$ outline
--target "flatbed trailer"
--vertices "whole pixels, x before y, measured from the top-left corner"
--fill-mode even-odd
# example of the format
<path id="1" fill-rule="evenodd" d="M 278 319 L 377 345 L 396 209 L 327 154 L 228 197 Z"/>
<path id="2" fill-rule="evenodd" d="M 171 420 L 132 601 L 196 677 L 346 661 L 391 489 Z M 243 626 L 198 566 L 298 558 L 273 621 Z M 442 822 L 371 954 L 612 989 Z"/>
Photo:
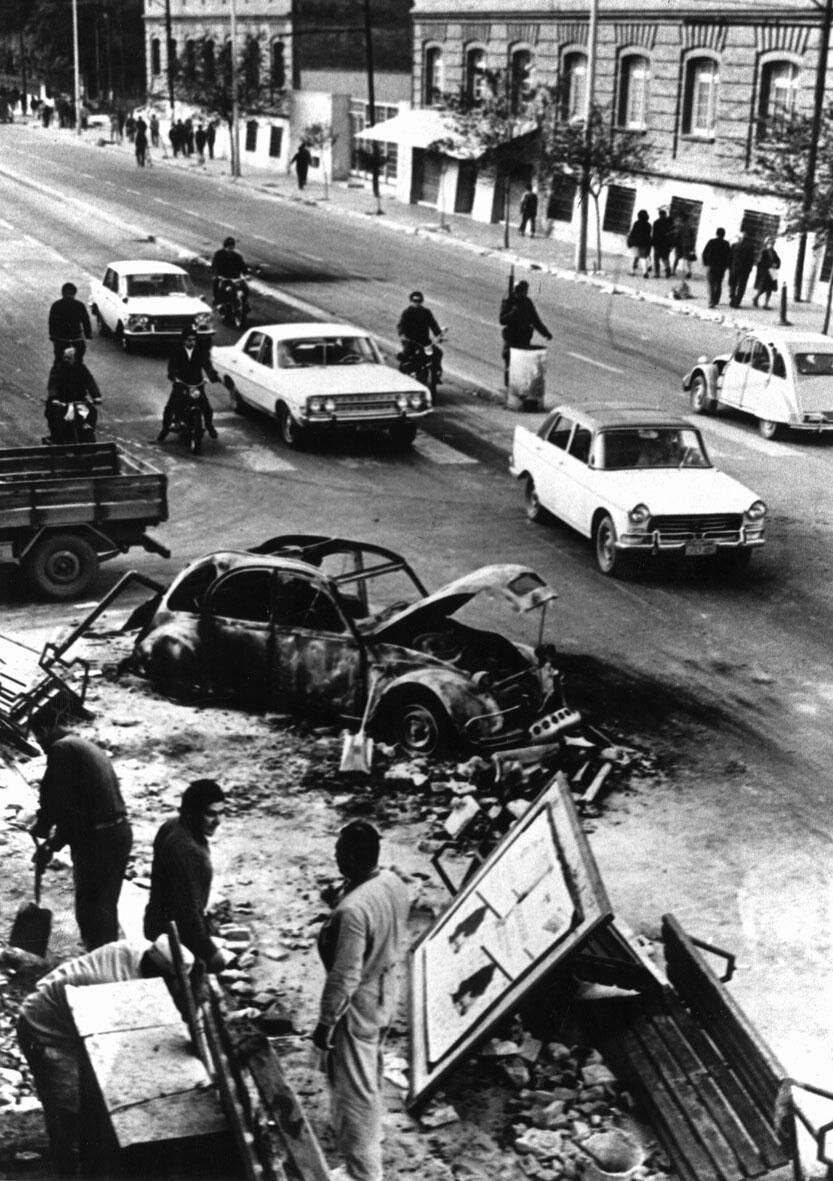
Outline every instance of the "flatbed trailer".
<path id="1" fill-rule="evenodd" d="M 171 552 L 147 534 L 146 530 L 168 519 L 167 476 L 113 442 L 89 444 L 35 446 L 0 450 L 0 545 L 8 546 L 33 588 L 47 597 L 64 600 L 80 596 L 92 585 L 98 573 L 100 562 L 126 552 L 137 545 L 168 558 Z"/>

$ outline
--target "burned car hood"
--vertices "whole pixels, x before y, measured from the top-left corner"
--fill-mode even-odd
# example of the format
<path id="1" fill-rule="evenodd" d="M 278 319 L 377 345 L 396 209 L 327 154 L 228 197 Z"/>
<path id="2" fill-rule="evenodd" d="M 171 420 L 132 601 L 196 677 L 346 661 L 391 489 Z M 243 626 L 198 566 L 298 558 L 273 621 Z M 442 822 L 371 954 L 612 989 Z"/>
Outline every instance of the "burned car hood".
<path id="1" fill-rule="evenodd" d="M 557 598 L 557 594 L 530 567 L 514 564 L 496 564 L 482 567 L 453 581 L 416 603 L 405 608 L 366 631 L 365 635 L 374 639 L 398 642 L 393 638 L 435 619 L 439 616 L 449 617 L 477 595 L 483 593 L 505 598 L 516 612 L 527 612 Z"/>

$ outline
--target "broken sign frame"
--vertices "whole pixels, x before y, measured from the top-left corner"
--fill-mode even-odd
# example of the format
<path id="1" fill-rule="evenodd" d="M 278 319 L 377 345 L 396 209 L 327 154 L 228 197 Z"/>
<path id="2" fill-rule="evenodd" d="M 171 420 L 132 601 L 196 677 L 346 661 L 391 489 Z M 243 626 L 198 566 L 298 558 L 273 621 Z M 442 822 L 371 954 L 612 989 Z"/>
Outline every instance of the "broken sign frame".
<path id="1" fill-rule="evenodd" d="M 559 772 L 466 884 L 414 949 L 411 964 L 411 1059 L 409 1107 L 421 1104 L 453 1067 L 471 1053 L 554 967 L 587 940 L 596 928 L 614 917 L 591 851 L 580 825 L 565 776 Z"/>

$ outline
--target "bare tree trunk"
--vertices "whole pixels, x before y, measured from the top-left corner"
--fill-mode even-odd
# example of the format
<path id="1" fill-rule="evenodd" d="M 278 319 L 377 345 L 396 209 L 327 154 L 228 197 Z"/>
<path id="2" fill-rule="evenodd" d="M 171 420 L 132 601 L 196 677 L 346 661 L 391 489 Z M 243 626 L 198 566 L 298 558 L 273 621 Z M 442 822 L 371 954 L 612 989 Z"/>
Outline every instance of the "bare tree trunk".
<path id="1" fill-rule="evenodd" d="M 594 193 L 593 195 L 595 217 L 596 239 L 596 271 L 601 273 L 602 267 L 601 230 L 599 199 L 599 195 Z"/>
<path id="2" fill-rule="evenodd" d="M 510 203 L 511 181 L 511 173 L 508 169 L 505 173 L 504 184 L 503 202 L 504 210 L 504 248 L 508 250 L 509 246 Z"/>

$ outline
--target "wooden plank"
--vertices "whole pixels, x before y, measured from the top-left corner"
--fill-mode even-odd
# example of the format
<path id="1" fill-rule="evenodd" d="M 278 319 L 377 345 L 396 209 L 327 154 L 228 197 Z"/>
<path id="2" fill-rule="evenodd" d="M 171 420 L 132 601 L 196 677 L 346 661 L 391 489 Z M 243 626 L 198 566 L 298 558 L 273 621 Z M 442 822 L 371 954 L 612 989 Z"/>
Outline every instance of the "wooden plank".
<path id="1" fill-rule="evenodd" d="M 293 1089 L 286 1079 L 278 1055 L 264 1037 L 247 1059 L 247 1064 L 270 1115 L 273 1119 L 281 1140 L 299 1176 L 305 1181 L 328 1181 L 330 1174 L 322 1149 Z"/>
<path id="2" fill-rule="evenodd" d="M 264 1181 L 265 1174 L 262 1164 L 257 1158 L 253 1134 L 247 1125 L 238 1097 L 232 1084 L 230 1064 L 224 1052 L 214 1016 L 207 1005 L 202 1005 L 202 1012 L 206 1037 L 215 1066 L 215 1079 L 219 1089 L 220 1099 L 226 1119 L 236 1145 L 246 1181 Z"/>

